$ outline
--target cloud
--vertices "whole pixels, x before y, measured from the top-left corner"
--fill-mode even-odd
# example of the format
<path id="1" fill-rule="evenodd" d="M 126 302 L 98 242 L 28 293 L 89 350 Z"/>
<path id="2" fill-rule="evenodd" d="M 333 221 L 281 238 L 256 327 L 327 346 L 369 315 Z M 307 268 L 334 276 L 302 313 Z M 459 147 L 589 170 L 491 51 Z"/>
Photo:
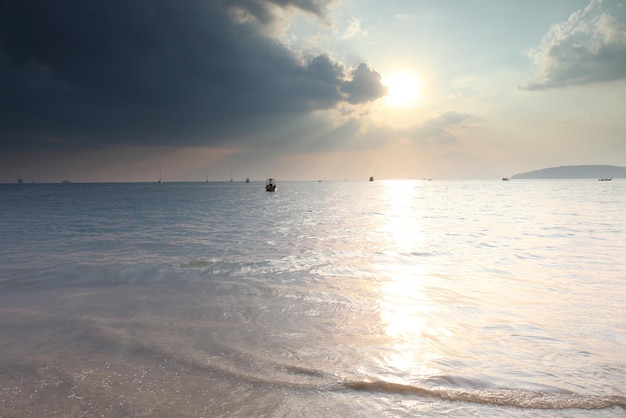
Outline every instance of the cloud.
<path id="1" fill-rule="evenodd" d="M 328 7 L 331 2 L 327 0 L 223 0 L 223 4 L 232 12 L 238 13 L 249 14 L 262 22 L 267 24 L 276 17 L 274 6 L 280 9 L 290 8 L 297 9 L 310 13 L 319 17 L 325 17 Z"/>
<path id="2" fill-rule="evenodd" d="M 329 5 L 336 0 L 222 0 L 223 7 L 230 15 L 234 20 L 240 23 L 258 23 L 262 30 L 277 37 L 287 29 L 290 25 L 289 18 L 295 11 L 300 11 L 316 18 L 321 21 L 327 21 L 327 19 Z"/>
<path id="3" fill-rule="evenodd" d="M 394 17 L 394 19 L 400 22 L 412 22 L 417 20 L 419 15 L 415 14 L 397 13 Z"/>
<path id="4" fill-rule="evenodd" d="M 116 144 L 193 146 L 198 145 L 221 145 L 239 141 L 256 146 L 254 133 L 270 123 L 279 124 L 316 111 L 372 101 L 386 93 L 378 73 L 364 63 L 353 69 L 333 60 L 327 53 L 305 57 L 282 44 L 264 29 L 280 18 L 280 10 L 298 10 L 324 19 L 329 0 L 224 0 L 220 1 L 128 0 L 121 1 L 45 0 L 21 0 L 0 3 L 0 107 L 0 146 L 6 149 L 103 147 Z"/>
<path id="5" fill-rule="evenodd" d="M 349 23 L 342 38 L 347 39 L 362 38 L 367 36 L 367 31 L 361 28 L 359 19 L 353 18 Z"/>
<path id="6" fill-rule="evenodd" d="M 407 142 L 419 148 L 426 146 L 445 146 L 459 142 L 454 134 L 454 130 L 475 118 L 471 115 L 453 111 L 446 111 L 436 114 L 431 118 L 419 123 L 409 126 L 400 128 L 387 124 L 375 124 L 364 118 L 350 118 L 324 131 L 319 131 L 319 125 L 309 131 L 306 151 L 314 152 L 331 151 L 357 151 L 381 149 L 390 145 Z"/>
<path id="7" fill-rule="evenodd" d="M 367 64 L 361 63 L 352 73 L 352 79 L 343 83 L 341 90 L 347 94 L 346 99 L 349 103 L 354 104 L 362 103 L 374 100 L 388 94 L 388 88 L 382 84 L 382 78 L 380 74 L 370 68 Z"/>
<path id="8" fill-rule="evenodd" d="M 538 90 L 599 82 L 615 81 L 626 78 L 626 6 L 622 0 L 592 0 L 587 7 L 572 14 L 567 21 L 552 26 L 537 48 L 529 52 L 540 71 L 539 76 L 519 86 L 522 90 Z"/>
<path id="9" fill-rule="evenodd" d="M 413 139 L 415 142 L 422 143 L 427 140 L 432 140 L 439 144 L 449 144 L 458 142 L 456 138 L 450 130 L 461 125 L 466 121 L 472 119 L 471 115 L 454 111 L 445 111 L 430 119 L 420 124 L 416 125 L 404 130 L 403 134 Z"/>

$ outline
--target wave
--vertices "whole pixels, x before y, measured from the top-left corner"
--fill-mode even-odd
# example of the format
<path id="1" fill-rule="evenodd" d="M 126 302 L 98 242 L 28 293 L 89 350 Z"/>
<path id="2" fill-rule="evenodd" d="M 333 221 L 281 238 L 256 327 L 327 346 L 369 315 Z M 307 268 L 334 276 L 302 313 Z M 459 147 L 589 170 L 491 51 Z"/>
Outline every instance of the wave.
<path id="1" fill-rule="evenodd" d="M 433 377 L 426 381 L 437 386 L 398 383 L 381 380 L 344 380 L 331 370 L 309 366 L 284 358 L 280 359 L 270 354 L 225 341 L 212 341 L 200 349 L 191 347 L 173 349 L 170 345 L 155 341 L 157 337 L 148 331 L 144 338 L 136 339 L 119 330 L 115 324 L 91 328 L 89 334 L 94 333 L 99 346 L 106 346 L 109 353 L 125 353 L 125 358 L 142 359 L 168 363 L 182 373 L 182 369 L 187 369 L 187 373 L 198 372 L 202 375 L 220 376 L 225 381 L 245 383 L 253 387 L 273 387 L 288 390 L 322 392 L 342 392 L 346 390 L 379 394 L 434 398 L 448 402 L 462 402 L 490 406 L 542 410 L 598 410 L 618 408 L 626 411 L 626 397 L 617 395 L 589 395 L 555 389 L 551 392 L 512 388 L 482 387 L 475 389 L 443 386 L 458 384 L 477 387 L 468 380 L 443 376 Z M 169 329 L 172 339 L 185 338 Z M 198 332 L 202 333 L 206 325 L 198 324 Z"/>
<path id="2" fill-rule="evenodd" d="M 215 382 L 242 390 L 252 398 L 261 388 L 277 390 L 283 394 L 289 392 L 323 393 L 366 392 L 378 395 L 437 399 L 446 402 L 460 402 L 491 406 L 543 410 L 596 410 L 619 408 L 626 411 L 626 397 L 587 395 L 563 391 L 537 391 L 476 386 L 476 382 L 447 376 L 434 376 L 418 384 L 405 384 L 379 380 L 350 380 L 341 377 L 341 367 L 321 365 L 300 357 L 301 353 L 284 347 L 279 350 L 244 344 L 237 338 L 223 338 L 231 324 L 215 322 L 206 317 L 188 321 L 184 329 L 176 323 L 164 322 L 162 317 L 144 314 L 132 317 L 116 317 L 84 316 L 79 320 L 69 320 L 65 316 L 46 318 L 46 309 L 17 307 L 3 312 L 6 323 L 0 320 L 0 328 L 15 330 L 6 341 L 15 341 L 11 351 L 15 355 L 0 362 L 0 385 L 3 377 L 13 382 L 16 371 L 7 367 L 20 359 L 19 381 L 34 385 L 47 379 L 66 383 L 58 389 L 62 399 L 68 399 L 72 396 L 88 396 L 90 400 L 103 380 L 114 380 L 117 384 L 107 388 L 106 396 L 117 394 L 116 388 L 125 388 L 124 396 L 137 399 L 147 396 L 142 390 L 144 385 L 163 390 L 176 386 L 192 387 L 205 384 L 208 376 Z M 89 372 L 95 377 L 89 382 L 84 382 L 77 377 L 86 367 L 76 366 L 75 358 L 90 358 Z M 56 368 L 40 375 L 39 366 L 43 360 Z M 30 362 L 25 362 L 17 354 L 27 351 Z M 145 381 L 137 377 L 142 372 L 146 377 Z"/>
<path id="3" fill-rule="evenodd" d="M 218 279 L 260 277 L 281 273 L 286 267 L 270 260 L 251 261 L 241 260 L 203 259 L 182 260 L 177 259 L 169 260 L 163 259 L 153 263 L 137 261 L 111 263 L 101 262 L 70 264 L 60 261 L 42 266 L 34 266 L 26 265 L 4 269 L 0 274 L 0 289 L 32 287 L 43 288 L 53 288 L 73 286 L 104 286 L 130 284 L 135 285 L 146 285 L 159 283 L 202 282 L 213 279 Z M 290 266 L 291 270 L 298 269 L 298 266 Z"/>
<path id="4" fill-rule="evenodd" d="M 559 410 L 568 409 L 595 410 L 613 408 L 621 408 L 626 410 L 626 397 L 616 395 L 608 396 L 599 396 L 570 393 L 546 393 L 517 389 L 494 389 L 469 391 L 460 389 L 436 388 L 429 388 L 384 381 L 354 381 L 343 383 L 344 387 L 350 390 L 403 395 L 411 395 L 433 397 L 448 401 L 466 402 L 490 405 L 542 410 Z"/>

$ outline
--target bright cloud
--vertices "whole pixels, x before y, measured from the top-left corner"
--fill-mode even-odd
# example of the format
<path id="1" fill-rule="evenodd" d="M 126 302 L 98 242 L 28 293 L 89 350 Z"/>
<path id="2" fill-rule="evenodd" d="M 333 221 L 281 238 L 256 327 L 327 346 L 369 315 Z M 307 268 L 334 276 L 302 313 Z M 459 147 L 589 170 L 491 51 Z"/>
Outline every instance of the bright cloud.
<path id="1" fill-rule="evenodd" d="M 553 25 L 536 49 L 531 50 L 530 54 L 540 71 L 540 76 L 523 84 L 519 87 L 524 90 L 537 90 L 600 82 L 614 81 L 626 78 L 626 6 L 622 0 L 593 0 L 587 7 L 572 14 L 567 21 Z"/>
<path id="2" fill-rule="evenodd" d="M 362 38 L 367 36 L 367 31 L 361 28 L 359 20 L 353 17 L 350 21 L 347 27 L 343 36 L 344 39 L 349 39 Z"/>

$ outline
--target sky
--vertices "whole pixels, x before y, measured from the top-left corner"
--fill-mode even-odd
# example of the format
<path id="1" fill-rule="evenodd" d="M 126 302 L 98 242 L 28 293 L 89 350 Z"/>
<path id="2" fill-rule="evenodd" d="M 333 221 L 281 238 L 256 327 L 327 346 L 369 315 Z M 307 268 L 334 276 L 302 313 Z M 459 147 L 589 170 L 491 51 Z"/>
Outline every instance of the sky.
<path id="1" fill-rule="evenodd" d="M 407 179 L 494 179 L 552 166 L 587 164 L 626 165 L 626 0 L 387 0 L 24 0 L 0 2 L 0 182 L 93 182 L 158 181 L 211 181 L 276 178 L 280 180 Z"/>

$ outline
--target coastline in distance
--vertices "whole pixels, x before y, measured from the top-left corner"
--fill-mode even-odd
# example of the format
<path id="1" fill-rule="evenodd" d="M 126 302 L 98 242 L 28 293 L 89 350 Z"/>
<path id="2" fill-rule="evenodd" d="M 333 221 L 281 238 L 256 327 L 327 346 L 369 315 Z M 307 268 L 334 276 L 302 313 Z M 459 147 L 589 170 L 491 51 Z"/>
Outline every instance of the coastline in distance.
<path id="1" fill-rule="evenodd" d="M 566 179 L 605 178 L 626 178 L 626 167 L 607 165 L 576 165 L 572 166 L 563 166 L 547 168 L 513 175 L 510 179 Z"/>

